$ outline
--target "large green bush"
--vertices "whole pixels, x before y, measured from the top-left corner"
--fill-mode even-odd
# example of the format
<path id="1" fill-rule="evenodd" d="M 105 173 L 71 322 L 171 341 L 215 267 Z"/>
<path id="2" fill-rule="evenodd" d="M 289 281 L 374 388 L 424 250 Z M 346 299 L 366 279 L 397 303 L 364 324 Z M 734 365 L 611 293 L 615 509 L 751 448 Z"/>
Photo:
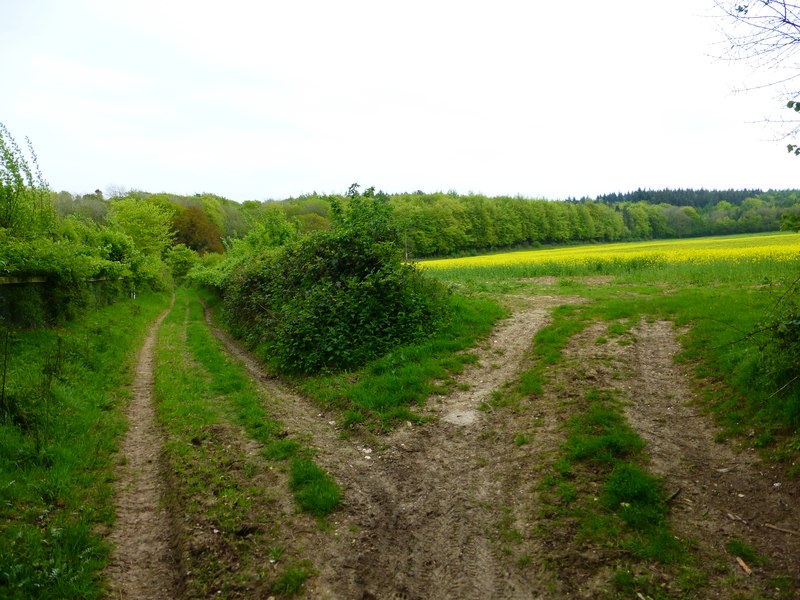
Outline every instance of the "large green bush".
<path id="1" fill-rule="evenodd" d="M 333 205 L 333 230 L 318 232 L 264 253 L 236 270 L 229 279 L 225 295 L 225 316 L 235 334 L 241 336 L 275 368 L 285 372 L 339 371 L 357 367 L 401 343 L 429 336 L 446 317 L 449 307 L 445 289 L 439 284 L 426 279 L 414 266 L 402 263 L 397 234 L 391 224 L 390 209 L 383 199 L 373 197 L 369 192 L 365 197 L 352 194 L 346 206 Z"/>

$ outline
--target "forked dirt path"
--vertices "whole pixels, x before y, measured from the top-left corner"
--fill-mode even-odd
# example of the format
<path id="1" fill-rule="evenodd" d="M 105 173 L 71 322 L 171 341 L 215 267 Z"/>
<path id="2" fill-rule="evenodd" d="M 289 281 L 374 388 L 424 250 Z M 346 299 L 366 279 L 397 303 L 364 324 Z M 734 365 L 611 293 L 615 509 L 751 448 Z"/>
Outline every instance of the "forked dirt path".
<path id="1" fill-rule="evenodd" d="M 212 328 L 268 392 L 271 413 L 283 420 L 294 433 L 311 437 L 318 453 L 315 459 L 344 486 L 344 506 L 334 517 L 335 535 L 318 536 L 315 565 L 319 575 L 307 584 L 307 598 L 388 599 L 451 599 L 528 598 L 544 584 L 537 567 L 518 568 L 501 550 L 503 509 L 513 507 L 521 473 L 536 456 L 528 449 L 516 449 L 511 440 L 514 432 L 497 431 L 498 421 L 477 411 L 478 406 L 506 381 L 513 380 L 522 369 L 535 332 L 547 323 L 549 311 L 555 306 L 580 300 L 540 296 L 529 299 L 480 346 L 478 364 L 467 368 L 458 381 L 469 388 L 452 394 L 431 407 L 442 418 L 420 426 L 406 425 L 379 439 L 342 440 L 335 424 L 304 399 L 266 376 L 252 357 L 217 327 Z"/>
<path id="2" fill-rule="evenodd" d="M 172 305 L 159 316 L 151 327 L 139 353 L 131 399 L 127 411 L 129 429 L 120 448 L 120 456 L 124 457 L 125 463 L 120 469 L 115 500 L 116 522 L 108 538 L 113 547 L 111 559 L 106 571 L 114 598 L 136 600 L 170 600 L 179 596 L 179 574 L 173 549 L 172 520 L 162 501 L 166 489 L 161 466 L 162 433 L 156 422 L 155 409 L 152 403 L 154 349 L 160 325 L 171 309 Z"/>
<path id="3" fill-rule="evenodd" d="M 254 358 L 205 316 L 213 331 L 263 389 L 269 414 L 285 423 L 288 433 L 302 437 L 317 451 L 315 460 L 343 486 L 343 506 L 330 517 L 332 529 L 310 527 L 293 533 L 297 543 L 310 551 L 316 573 L 306 584 L 305 598 L 406 600 L 542 598 L 592 598 L 607 591 L 616 555 L 574 544 L 574 532 L 550 530 L 540 519 L 537 485 L 563 440 L 569 400 L 593 388 L 613 389 L 627 402 L 625 417 L 647 442 L 651 470 L 664 478 L 670 492 L 675 535 L 692 539 L 707 578 L 704 598 L 728 598 L 733 592 L 755 596 L 786 575 L 800 587 L 799 484 L 780 475 L 780 468 L 762 464 L 751 451 L 735 452 L 729 445 L 714 443 L 716 432 L 708 418 L 689 402 L 694 398 L 688 375 L 672 359 L 680 348 L 671 322 L 643 322 L 622 342 L 595 343 L 606 332 L 604 323 L 593 324 L 570 340 L 551 390 L 530 405 L 481 411 L 477 408 L 524 369 L 535 332 L 547 324 L 553 307 L 582 301 L 577 298 L 536 296 L 510 298 L 515 310 L 476 350 L 479 360 L 457 377 L 459 388 L 448 396 L 431 398 L 424 412 L 436 418 L 422 425 L 405 424 L 386 435 L 356 434 L 344 438 L 335 414 L 324 414 L 314 403 L 266 374 Z M 170 551 L 170 520 L 159 504 L 159 437 L 149 400 L 152 378 L 152 348 L 161 315 L 142 349 L 130 415 L 131 430 L 122 449 L 128 459 L 118 500 L 118 523 L 110 540 L 118 547 L 108 571 L 116 598 L 179 598 L 178 570 Z M 752 564 L 749 576 L 724 548 L 735 537 L 769 558 L 766 564 Z"/>

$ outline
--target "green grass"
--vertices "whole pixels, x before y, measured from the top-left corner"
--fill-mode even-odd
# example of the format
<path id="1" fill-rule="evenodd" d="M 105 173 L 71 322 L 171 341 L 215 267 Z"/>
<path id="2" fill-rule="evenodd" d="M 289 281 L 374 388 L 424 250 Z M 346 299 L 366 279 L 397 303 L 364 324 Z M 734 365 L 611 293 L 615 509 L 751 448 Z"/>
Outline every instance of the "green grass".
<path id="1" fill-rule="evenodd" d="M 298 503 L 302 509 L 316 516 L 325 516 L 337 507 L 340 501 L 340 491 L 338 487 L 328 474 L 310 460 L 305 458 L 295 458 L 292 462 L 290 472 L 290 486 L 294 492 Z"/>
<path id="2" fill-rule="evenodd" d="M 740 558 L 750 565 L 757 565 L 764 564 L 766 561 L 765 557 L 759 555 L 756 551 L 743 541 L 737 538 L 733 538 L 725 544 L 725 550 L 732 555 Z"/>
<path id="3" fill-rule="evenodd" d="M 287 567 L 270 587 L 272 593 L 279 594 L 285 597 L 295 596 L 301 592 L 306 581 L 314 572 L 307 560 Z"/>
<path id="4" fill-rule="evenodd" d="M 109 549 L 100 532 L 113 524 L 113 460 L 120 436 L 124 433 L 125 386 L 131 381 L 135 354 L 150 324 L 167 305 L 168 295 L 147 293 L 90 312 L 72 322 L 53 329 L 14 332 L 9 349 L 6 400 L 0 411 L 0 521 L 0 596 L 11 599 L 103 598 L 104 594 L 98 575 L 108 560 Z"/>

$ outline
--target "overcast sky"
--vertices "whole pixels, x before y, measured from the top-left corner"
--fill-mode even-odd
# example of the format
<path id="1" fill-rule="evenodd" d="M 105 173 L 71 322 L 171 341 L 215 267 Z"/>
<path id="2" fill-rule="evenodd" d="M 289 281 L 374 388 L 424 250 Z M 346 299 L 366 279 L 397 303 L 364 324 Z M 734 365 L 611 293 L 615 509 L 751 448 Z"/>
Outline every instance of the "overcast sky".
<path id="1" fill-rule="evenodd" d="M 19 142 L 30 136 L 44 175 L 53 189 L 78 193 L 123 188 L 182 194 L 211 192 L 236 200 L 282 198 L 313 192 L 344 193 L 353 181 L 387 191 L 453 191 L 560 199 L 647 188 L 800 188 L 800 158 L 793 158 L 762 120 L 780 106 L 773 92 L 734 94 L 732 90 L 748 83 L 749 68 L 713 58 L 724 53 L 723 21 L 714 17 L 713 0 L 674 0 L 668 3 L 631 0 L 553 2 L 509 1 L 320 1 L 46 0 L 0 0 L 0 119 Z"/>

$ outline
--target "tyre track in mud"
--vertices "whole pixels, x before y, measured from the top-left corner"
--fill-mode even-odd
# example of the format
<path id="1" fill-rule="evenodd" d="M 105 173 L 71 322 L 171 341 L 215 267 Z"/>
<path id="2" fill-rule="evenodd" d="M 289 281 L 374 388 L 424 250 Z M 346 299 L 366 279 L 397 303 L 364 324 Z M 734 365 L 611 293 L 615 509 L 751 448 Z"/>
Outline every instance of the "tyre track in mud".
<path id="1" fill-rule="evenodd" d="M 635 339 L 631 364 L 633 375 L 626 417 L 647 443 L 653 472 L 665 478 L 672 493 L 677 493 L 672 509 L 674 527 L 683 536 L 697 538 L 707 559 L 722 555 L 727 562 L 727 574 L 735 579 L 739 590 L 757 594 L 757 584 L 766 589 L 773 587 L 768 579 L 779 576 L 790 576 L 800 591 L 800 536 L 770 528 L 768 524 L 785 530 L 800 531 L 800 516 L 796 513 L 800 502 L 800 486 L 798 480 L 787 477 L 781 465 L 764 463 L 751 448 L 737 451 L 728 444 L 715 442 L 718 430 L 692 401 L 694 396 L 688 378 L 673 360 L 680 350 L 672 323 L 664 320 L 648 324 L 643 322 L 632 331 Z M 749 577 L 730 554 L 725 555 L 725 544 L 735 538 L 744 541 L 769 558 L 766 565 L 752 565 L 753 575 Z"/>
<path id="2" fill-rule="evenodd" d="M 470 387 L 430 404 L 431 413 L 442 418 L 419 426 L 406 425 L 379 439 L 342 440 L 333 423 L 306 399 L 264 374 L 257 361 L 206 316 L 213 332 L 240 361 L 268 394 L 268 410 L 294 433 L 311 437 L 318 452 L 315 458 L 344 488 L 343 508 L 333 516 L 335 533 L 319 536 L 315 565 L 319 575 L 307 585 L 308 598 L 480 599 L 497 598 L 529 598 L 543 585 L 537 568 L 519 569 L 502 554 L 495 534 L 501 506 L 513 506 L 521 470 L 533 469 L 539 449 L 532 448 L 498 457 L 497 430 L 503 428 L 502 419 L 476 412 L 477 407 L 506 381 L 513 380 L 522 369 L 535 333 L 547 323 L 552 307 L 581 301 L 562 297 L 540 296 L 524 299 L 525 305 L 500 324 L 478 351 L 479 363 L 466 369 L 457 379 Z"/>
<path id="3" fill-rule="evenodd" d="M 681 350 L 674 325 L 669 321 L 641 321 L 625 339 L 626 344 L 608 343 L 600 345 L 593 340 L 606 334 L 606 324 L 595 323 L 579 334 L 569 343 L 565 355 L 580 366 L 569 374 L 576 390 L 594 388 L 615 390 L 626 403 L 624 414 L 630 425 L 646 441 L 649 471 L 664 479 L 667 493 L 671 495 L 670 508 L 673 531 L 683 539 L 690 539 L 709 581 L 703 590 L 705 598 L 730 598 L 732 588 L 738 593 L 758 596 L 762 590 L 774 590 L 773 578 L 788 576 L 800 591 L 800 535 L 788 533 L 800 531 L 800 516 L 795 512 L 800 503 L 800 482 L 787 476 L 780 465 L 763 462 L 750 447 L 738 450 L 730 442 L 715 442 L 718 430 L 697 405 L 689 373 L 673 359 Z M 748 575 L 724 546 L 733 539 L 741 540 L 769 559 L 764 565 L 749 565 L 753 573 Z"/>
<path id="4" fill-rule="evenodd" d="M 114 598 L 137 600 L 143 598 L 154 600 L 171 600 L 180 594 L 180 581 L 174 548 L 175 541 L 173 521 L 163 502 L 166 487 L 161 458 L 163 434 L 157 423 L 153 402 L 154 350 L 159 328 L 174 304 L 174 295 L 170 307 L 159 315 L 151 327 L 140 350 L 132 389 L 133 393 L 126 414 L 129 429 L 120 447 L 120 456 L 124 457 L 124 464 L 119 470 L 115 500 L 116 520 L 108 539 L 114 548 L 106 572 Z"/>

